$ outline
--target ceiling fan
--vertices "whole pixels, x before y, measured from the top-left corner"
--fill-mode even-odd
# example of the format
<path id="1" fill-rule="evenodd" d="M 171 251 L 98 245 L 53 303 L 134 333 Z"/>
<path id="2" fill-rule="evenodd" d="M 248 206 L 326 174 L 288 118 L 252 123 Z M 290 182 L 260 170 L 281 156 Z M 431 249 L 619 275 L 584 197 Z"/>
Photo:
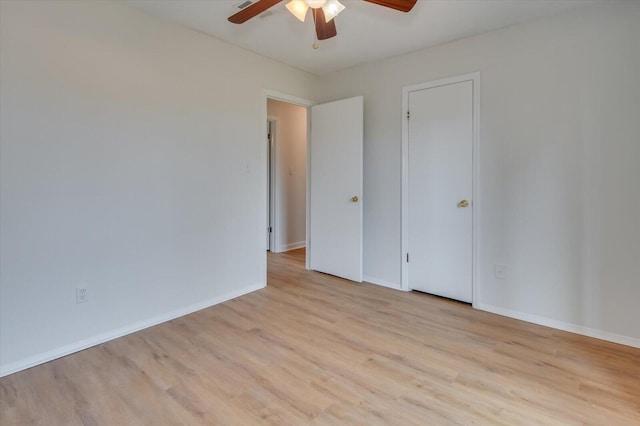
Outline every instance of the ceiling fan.
<path id="1" fill-rule="evenodd" d="M 286 5 L 287 9 L 303 23 L 310 8 L 315 24 L 317 40 L 323 40 L 331 38 L 337 35 L 335 23 L 333 18 L 345 8 L 338 0 L 290 0 Z M 257 0 L 228 18 L 229 21 L 236 24 L 241 24 L 283 1 L 284 0 Z M 363 0 L 365 1 L 403 12 L 409 12 L 418 0 Z"/>

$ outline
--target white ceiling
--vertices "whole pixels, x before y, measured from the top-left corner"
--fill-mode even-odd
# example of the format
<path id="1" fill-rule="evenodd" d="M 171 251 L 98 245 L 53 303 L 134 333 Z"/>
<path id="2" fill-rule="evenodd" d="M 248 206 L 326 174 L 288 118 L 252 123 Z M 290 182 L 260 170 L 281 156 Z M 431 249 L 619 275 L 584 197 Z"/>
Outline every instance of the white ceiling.
<path id="1" fill-rule="evenodd" d="M 604 1 L 600 0 L 419 0 L 410 13 L 404 13 L 359 0 L 340 0 L 347 8 L 336 18 L 337 37 L 319 42 L 319 49 L 312 49 L 315 38 L 313 21 L 309 16 L 303 24 L 285 9 L 286 0 L 278 4 L 259 16 L 239 25 L 228 22 L 226 18 L 240 10 L 236 7 L 244 0 L 124 0 L 131 6 L 211 35 L 227 42 L 301 69 L 320 75 L 367 62 L 383 59 L 516 24 L 564 12 L 570 9 Z"/>

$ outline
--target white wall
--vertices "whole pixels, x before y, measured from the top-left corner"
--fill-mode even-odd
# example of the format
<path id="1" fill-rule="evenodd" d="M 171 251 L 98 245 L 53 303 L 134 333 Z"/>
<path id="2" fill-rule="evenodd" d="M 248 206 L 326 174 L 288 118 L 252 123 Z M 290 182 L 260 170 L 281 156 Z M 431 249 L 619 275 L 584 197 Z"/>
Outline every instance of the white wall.
<path id="1" fill-rule="evenodd" d="M 594 7 L 490 33 L 324 76 L 316 97 L 324 101 L 364 94 L 365 104 L 364 274 L 381 282 L 400 284 L 401 90 L 403 86 L 476 71 L 481 71 L 479 196 L 476 206 L 479 210 L 478 307 L 526 319 L 636 345 L 640 345 L 640 283 L 637 272 L 640 261 L 640 111 L 640 2 L 626 2 Z M 493 263 L 508 264 L 507 280 L 496 280 L 493 276 Z"/>
<path id="2" fill-rule="evenodd" d="M 275 143 L 275 222 L 274 233 L 276 243 L 275 252 L 279 252 L 306 246 L 306 177 L 307 155 L 307 108 L 300 106 L 268 98 L 267 107 L 267 115 L 276 120 Z"/>
<path id="3" fill-rule="evenodd" d="M 310 99 L 316 77 L 181 27 L 149 17 L 114 2 L 1 2 L 1 148 L 0 366 L 2 375 L 133 330 L 264 286 L 266 274 L 264 243 L 265 169 L 264 119 L 266 111 L 263 88 Z M 88 287 L 89 302 L 75 304 L 75 287 Z"/>

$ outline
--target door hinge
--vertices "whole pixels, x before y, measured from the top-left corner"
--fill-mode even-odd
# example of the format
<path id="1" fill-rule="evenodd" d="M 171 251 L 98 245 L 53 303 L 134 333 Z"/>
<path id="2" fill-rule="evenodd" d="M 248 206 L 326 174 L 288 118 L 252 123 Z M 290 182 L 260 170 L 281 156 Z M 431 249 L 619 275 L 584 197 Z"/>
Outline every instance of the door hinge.
<path id="1" fill-rule="evenodd" d="M 407 253 L 406 256 L 406 261 L 408 264 L 409 260 L 409 253 Z"/>
<path id="2" fill-rule="evenodd" d="M 411 112 L 407 111 L 407 120 L 411 119 L 410 118 L 410 113 Z"/>

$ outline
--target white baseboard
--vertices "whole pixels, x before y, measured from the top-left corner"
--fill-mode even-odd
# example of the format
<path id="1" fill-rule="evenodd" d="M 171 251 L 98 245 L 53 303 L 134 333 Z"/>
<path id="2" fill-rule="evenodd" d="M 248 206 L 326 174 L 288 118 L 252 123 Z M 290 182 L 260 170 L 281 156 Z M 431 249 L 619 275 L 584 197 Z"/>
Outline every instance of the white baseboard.
<path id="1" fill-rule="evenodd" d="M 60 347 L 50 351 L 28 357 L 22 360 L 10 363 L 6 365 L 0 366 L 0 378 L 35 366 L 88 348 L 141 330 L 218 304 L 266 287 L 265 283 L 260 283 L 255 285 L 246 287 L 218 297 L 210 299 L 145 320 L 138 322 Z"/>
<path id="2" fill-rule="evenodd" d="M 301 248 L 306 247 L 306 241 L 302 241 L 296 242 L 278 246 L 276 252 L 277 253 L 284 252 L 292 250 Z"/>
<path id="3" fill-rule="evenodd" d="M 398 290 L 402 290 L 399 284 L 394 283 L 389 281 L 383 280 L 376 278 L 368 276 L 363 276 L 363 281 L 374 284 L 394 289 Z"/>
<path id="4" fill-rule="evenodd" d="M 521 312 L 482 303 L 476 303 L 472 306 L 477 309 L 513 318 L 528 322 L 553 328 L 578 334 L 633 347 L 640 348 L 640 339 L 595 329 L 579 325 Z"/>

